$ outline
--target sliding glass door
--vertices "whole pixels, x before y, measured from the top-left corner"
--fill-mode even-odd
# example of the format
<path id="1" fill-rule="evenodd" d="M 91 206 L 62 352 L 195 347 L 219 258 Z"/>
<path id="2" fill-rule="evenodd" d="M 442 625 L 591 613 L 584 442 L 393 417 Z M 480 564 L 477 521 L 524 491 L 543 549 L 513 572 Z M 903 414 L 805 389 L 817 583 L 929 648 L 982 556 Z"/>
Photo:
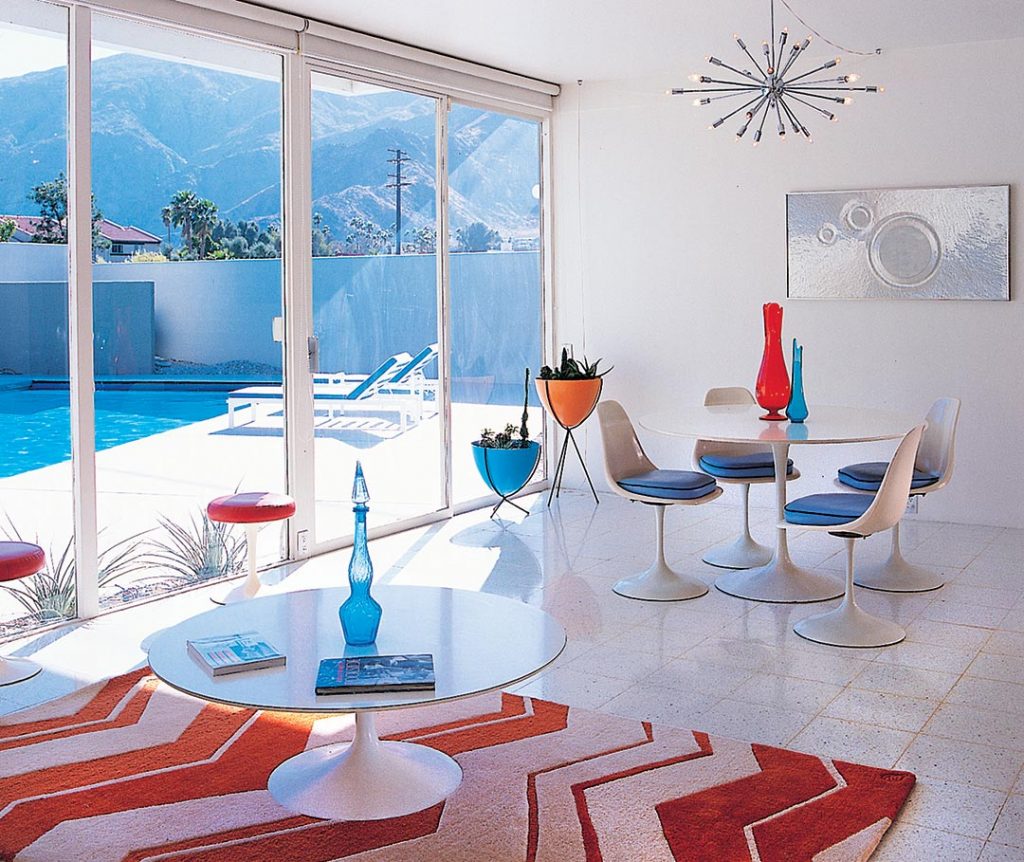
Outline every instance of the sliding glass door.
<path id="1" fill-rule="evenodd" d="M 361 461 L 372 499 L 373 526 L 380 527 L 437 512 L 447 506 L 443 454 L 443 406 L 439 369 L 443 367 L 440 346 L 437 179 L 438 98 L 315 72 L 312 77 L 312 329 L 318 345 L 318 367 L 313 376 L 314 452 L 317 544 L 330 544 L 352 533 L 351 492 L 355 464 Z"/>
<path id="2" fill-rule="evenodd" d="M 70 401 L 67 383 L 69 364 L 68 248 L 62 233 L 62 216 L 66 208 L 68 65 L 68 10 L 33 0 L 6 0 L 0 7 L 0 311 L 0 540 L 21 540 L 40 544 L 47 553 L 47 569 L 34 577 L 0 584 L 0 639 L 23 635 L 34 628 L 77 615 L 74 551 Z"/>
<path id="3" fill-rule="evenodd" d="M 371 527 L 395 530 L 444 517 L 490 495 L 473 463 L 470 445 L 484 429 L 520 424 L 525 369 L 534 377 L 542 360 L 541 121 L 453 102 L 440 85 L 408 88 L 378 70 L 362 72 L 189 29 L 189 21 L 166 26 L 80 4 L 6 0 L 0 4 L 0 479 L 0 539 L 20 537 L 44 545 L 50 564 L 39 576 L 0 586 L 0 641 L 35 627 L 239 574 L 244 558 L 241 534 L 209 523 L 204 510 L 210 498 L 240 490 L 288 491 L 299 504 L 293 520 L 261 530 L 257 557 L 263 567 L 342 545 L 352 533 L 350 493 L 356 464 L 361 462 L 372 497 Z M 531 437 L 542 435 L 542 419 L 531 384 L 526 387 Z"/>
<path id="4" fill-rule="evenodd" d="M 540 441 L 543 435 L 543 419 L 533 381 L 542 365 L 543 300 L 541 254 L 541 123 L 497 112 L 455 104 L 448 117 L 448 133 L 451 367 L 453 504 L 465 504 L 490 493 L 473 462 L 471 445 L 486 427 L 499 432 L 511 424 L 518 435 L 525 399 L 531 439 Z M 543 458 L 533 480 L 544 479 Z"/>
<path id="5" fill-rule="evenodd" d="M 242 527 L 210 523 L 205 508 L 210 499 L 237 491 L 286 491 L 281 327 L 282 307 L 281 199 L 282 59 L 276 54 L 97 14 L 93 18 L 92 107 L 92 184 L 94 199 L 93 310 L 99 602 L 105 608 L 240 574 L 245 563 Z M 288 556 L 283 524 L 270 525 L 259 533 L 259 564 L 270 565 Z"/>

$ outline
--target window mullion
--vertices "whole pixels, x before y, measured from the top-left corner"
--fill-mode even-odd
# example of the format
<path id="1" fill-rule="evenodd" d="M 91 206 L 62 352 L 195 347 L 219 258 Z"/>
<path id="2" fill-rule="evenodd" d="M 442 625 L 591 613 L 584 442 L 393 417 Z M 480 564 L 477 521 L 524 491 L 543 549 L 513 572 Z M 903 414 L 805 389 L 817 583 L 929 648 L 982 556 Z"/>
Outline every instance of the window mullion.
<path id="1" fill-rule="evenodd" d="M 69 321 L 69 368 L 71 419 L 75 566 L 78 616 L 88 618 L 99 614 L 97 507 L 94 386 L 91 134 L 91 9 L 76 4 L 69 9 L 68 167 Z"/>

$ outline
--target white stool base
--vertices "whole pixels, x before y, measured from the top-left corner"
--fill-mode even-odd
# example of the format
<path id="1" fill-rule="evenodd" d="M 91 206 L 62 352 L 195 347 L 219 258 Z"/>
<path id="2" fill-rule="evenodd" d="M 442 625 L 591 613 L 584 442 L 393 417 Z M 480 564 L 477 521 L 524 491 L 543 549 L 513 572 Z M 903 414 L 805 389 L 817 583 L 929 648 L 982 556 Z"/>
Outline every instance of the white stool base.
<path id="1" fill-rule="evenodd" d="M 377 820 L 405 815 L 426 809 L 444 800 L 457 789 L 462 779 L 462 768 L 448 755 L 426 746 L 409 743 L 380 741 L 373 727 L 374 717 L 371 712 L 356 716 L 356 737 L 351 744 L 330 745 L 309 750 L 287 760 L 274 770 L 268 781 L 269 794 L 281 805 L 292 812 L 316 818 L 347 820 Z"/>
<path id="2" fill-rule="evenodd" d="M 698 598 L 710 592 L 708 585 L 698 579 L 682 575 L 671 569 L 661 561 L 657 561 L 646 571 L 636 576 L 618 581 L 613 585 L 613 590 L 616 594 L 633 599 L 653 601 L 678 601 Z"/>
<path id="3" fill-rule="evenodd" d="M 27 659 L 12 657 L 0 657 L 0 687 L 28 680 L 38 674 L 42 668 L 35 662 Z"/>
<path id="4" fill-rule="evenodd" d="M 256 590 L 251 590 L 249 583 L 247 581 L 232 588 L 227 589 L 210 597 L 212 602 L 219 605 L 233 604 L 253 598 L 259 595 L 259 585 Z"/>
<path id="5" fill-rule="evenodd" d="M 717 546 L 707 551 L 702 558 L 705 563 L 717 567 L 731 569 L 749 569 L 766 565 L 771 561 L 773 553 L 772 549 L 756 542 L 747 534 L 741 534 L 734 542 L 728 545 Z"/>
<path id="6" fill-rule="evenodd" d="M 210 598 L 215 604 L 222 605 L 233 604 L 253 598 L 258 595 L 262 584 L 258 576 L 256 558 L 256 545 L 258 533 L 261 523 L 249 523 L 245 525 L 247 538 L 247 576 L 243 583 L 220 593 L 215 594 Z"/>
<path id="7" fill-rule="evenodd" d="M 876 617 L 864 611 L 855 604 L 844 600 L 838 608 L 828 612 L 811 616 L 799 621 L 793 628 L 796 633 L 807 640 L 834 646 L 857 648 L 867 648 L 889 646 L 903 641 L 907 633 L 898 624 Z"/>
<path id="8" fill-rule="evenodd" d="M 768 565 L 753 569 L 732 572 L 721 576 L 715 582 L 716 588 L 729 595 L 750 600 L 780 603 L 811 603 L 835 599 L 843 594 L 842 585 L 837 579 L 824 573 L 796 566 L 788 557 L 788 553 L 784 556 L 776 555 Z"/>

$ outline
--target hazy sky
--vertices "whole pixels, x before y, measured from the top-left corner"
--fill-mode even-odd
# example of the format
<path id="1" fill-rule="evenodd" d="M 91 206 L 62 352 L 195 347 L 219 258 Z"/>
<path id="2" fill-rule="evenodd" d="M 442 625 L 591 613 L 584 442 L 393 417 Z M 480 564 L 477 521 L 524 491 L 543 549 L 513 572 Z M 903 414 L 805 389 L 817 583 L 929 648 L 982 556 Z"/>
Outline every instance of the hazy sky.
<path id="1" fill-rule="evenodd" d="M 29 72 L 46 70 L 66 65 L 67 47 L 64 39 L 33 34 L 24 31 L 8 29 L 0 27 L 0 79 L 19 76 Z M 97 48 L 94 52 L 94 59 L 112 55 L 117 52 Z"/>

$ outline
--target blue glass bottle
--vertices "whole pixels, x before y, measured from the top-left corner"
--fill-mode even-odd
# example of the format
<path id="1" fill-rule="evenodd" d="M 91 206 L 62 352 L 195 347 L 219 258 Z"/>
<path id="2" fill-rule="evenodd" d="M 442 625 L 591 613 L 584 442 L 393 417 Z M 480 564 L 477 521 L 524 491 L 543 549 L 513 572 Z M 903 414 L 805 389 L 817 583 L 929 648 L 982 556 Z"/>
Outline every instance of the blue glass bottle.
<path id="1" fill-rule="evenodd" d="M 794 337 L 793 343 L 792 382 L 790 399 L 786 411 L 787 418 L 794 423 L 801 423 L 805 421 L 809 413 L 805 398 L 803 385 L 802 362 L 803 346 L 798 346 L 797 341 Z"/>
<path id="2" fill-rule="evenodd" d="M 369 593 L 374 572 L 367 545 L 367 518 L 369 495 L 360 462 L 357 462 L 352 495 L 355 517 L 355 528 L 353 548 L 348 571 L 350 595 L 339 609 L 339 615 L 346 643 L 350 645 L 368 645 L 375 641 L 383 609 Z"/>

